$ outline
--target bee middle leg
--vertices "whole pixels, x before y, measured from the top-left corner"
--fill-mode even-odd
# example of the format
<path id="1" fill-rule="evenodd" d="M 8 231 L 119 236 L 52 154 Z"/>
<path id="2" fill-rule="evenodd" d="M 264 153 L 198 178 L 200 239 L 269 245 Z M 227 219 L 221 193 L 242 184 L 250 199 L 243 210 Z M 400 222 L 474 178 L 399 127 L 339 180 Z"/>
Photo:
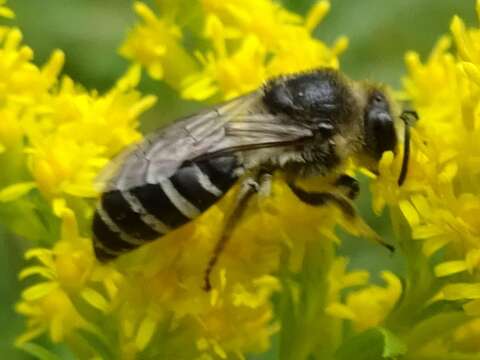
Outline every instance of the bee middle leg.
<path id="1" fill-rule="evenodd" d="M 270 194 L 271 184 L 271 174 L 267 173 L 263 173 L 258 176 L 258 180 L 251 178 L 246 179 L 241 185 L 237 195 L 236 201 L 233 209 L 228 215 L 221 235 L 215 246 L 204 273 L 204 281 L 203 290 L 210 291 L 212 287 L 211 285 L 210 276 L 215 266 L 218 261 L 219 257 L 232 234 L 234 229 L 238 222 L 238 221 L 243 215 L 252 196 L 258 193 L 262 196 L 267 196 Z"/>

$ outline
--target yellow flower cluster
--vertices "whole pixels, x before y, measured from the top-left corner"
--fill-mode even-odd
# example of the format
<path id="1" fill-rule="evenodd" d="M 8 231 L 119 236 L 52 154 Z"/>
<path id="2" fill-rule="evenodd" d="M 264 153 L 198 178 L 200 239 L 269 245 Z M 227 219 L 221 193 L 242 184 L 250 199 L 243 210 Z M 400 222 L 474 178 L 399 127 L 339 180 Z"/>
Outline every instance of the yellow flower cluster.
<path id="1" fill-rule="evenodd" d="M 392 314 L 392 320 L 404 327 L 417 315 L 444 304 L 450 304 L 449 318 L 446 314 L 433 314 L 430 323 L 426 320 L 409 329 L 412 333 L 409 350 L 414 358 L 438 358 L 442 352 L 457 356 L 461 352 L 478 353 L 480 340 L 478 325 L 480 314 L 480 194 L 480 32 L 478 28 L 467 29 L 460 17 L 454 17 L 451 26 L 455 50 L 451 50 L 451 38 L 445 36 L 440 39 L 426 62 L 422 63 L 417 53 L 407 52 L 406 59 L 408 73 L 404 81 L 404 95 L 419 113 L 420 119 L 412 131 L 413 150 L 407 180 L 402 188 L 398 188 L 392 178 L 398 171 L 399 163 L 393 160 L 392 154 L 384 154 L 380 168 L 380 177 L 372 186 L 376 210 L 380 212 L 385 204 L 389 205 L 394 213 L 401 213 L 408 223 L 412 240 L 403 240 L 401 245 L 417 269 L 409 274 L 403 299 L 397 313 Z M 438 336 L 425 337 L 423 343 L 412 339 L 428 329 Z M 477 1 L 477 13 L 480 18 L 480 2 Z M 415 302 L 418 309 L 411 308 Z M 400 314 L 405 317 L 399 321 Z"/>
<path id="2" fill-rule="evenodd" d="M 48 62 L 41 69 L 32 63 L 33 51 L 21 43 L 22 35 L 19 29 L 5 26 L 0 30 L 0 68 L 2 72 L 0 79 L 1 118 L 0 131 L 1 165 L 4 170 L 0 183 L 0 201 L 7 204 L 3 210 L 10 228 L 20 234 L 36 241 L 52 242 L 50 222 L 57 222 L 48 210 L 44 220 L 35 215 L 43 205 L 41 212 L 49 206 L 38 202 L 38 193 L 31 194 L 31 190 L 37 188 L 48 201 L 58 198 L 68 199 L 79 207 L 83 207 L 82 222 L 88 217 L 85 204 L 75 199 L 95 196 L 93 181 L 99 171 L 115 153 L 141 136 L 136 129 L 138 115 L 154 103 L 154 97 L 141 97 L 134 89 L 139 80 L 140 68 L 134 67 L 107 93 L 102 95 L 84 90 L 67 77 L 58 80 L 58 75 L 63 65 L 65 55 L 60 51 L 55 51 Z M 32 226 L 24 226 L 26 217 Z M 24 195 L 29 195 L 28 202 Z"/>
<path id="3" fill-rule="evenodd" d="M 203 100 L 212 98 L 216 100 L 228 99 L 258 88 L 269 77 L 317 68 L 323 66 L 338 67 L 337 55 L 347 47 L 347 40 L 342 37 L 330 48 L 312 36 L 312 32 L 328 11 L 330 4 L 326 1 L 319 1 L 310 11 L 305 18 L 288 11 L 278 4 L 270 0 L 225 1 L 211 0 L 203 0 L 193 4 L 187 1 L 171 2 L 158 1 L 161 16 L 157 16 L 144 3 L 135 3 L 135 10 L 143 21 L 131 31 L 120 52 L 128 58 L 143 65 L 154 79 L 163 79 L 174 88 L 180 91 L 182 96 L 187 99 Z M 183 38 L 183 34 L 198 41 L 203 46 L 191 49 Z"/>
<path id="4" fill-rule="evenodd" d="M 134 66 L 105 94 L 86 90 L 66 76 L 59 78 L 65 55 L 60 51 L 55 51 L 45 65 L 38 67 L 33 62 L 33 51 L 22 43 L 21 30 L 10 26 L 1 26 L 0 32 L 0 165 L 3 171 L 0 180 L 0 217 L 2 224 L 14 233 L 32 241 L 32 245 L 49 246 L 29 250 L 26 254 L 27 260 L 36 259 L 34 263 L 20 273 L 20 280 L 32 276 L 37 280 L 22 293 L 22 298 L 16 309 L 27 317 L 27 330 L 16 342 L 21 348 L 30 340 L 46 332 L 54 342 L 71 340 L 74 330 L 81 329 L 100 338 L 102 333 L 84 318 L 81 306 L 106 312 L 117 291 L 122 276 L 112 268 L 97 266 L 88 234 L 93 203 L 87 199 L 96 196 L 93 183 L 99 171 L 119 150 L 142 137 L 137 129 L 139 115 L 154 104 L 155 98 L 151 96 L 142 97 L 135 89 L 140 77 L 140 67 Z M 13 17 L 13 11 L 1 5 L 0 16 Z"/>
<path id="5" fill-rule="evenodd" d="M 50 198 L 67 196 L 90 197 L 95 194 L 92 186 L 93 180 L 99 171 L 114 154 L 131 142 L 139 139 L 140 135 L 136 129 L 138 115 L 153 104 L 154 97 L 141 97 L 134 89 L 139 80 L 140 72 L 139 67 L 134 67 L 106 94 L 100 95 L 95 92 L 87 92 L 67 77 L 58 81 L 57 77 L 63 65 L 65 55 L 60 51 L 54 52 L 48 63 L 41 68 L 36 67 L 32 62 L 33 53 L 31 49 L 21 44 L 22 36 L 20 31 L 15 28 L 4 27 L 1 32 L 0 67 L 2 72 L 0 90 L 2 121 L 0 128 L 0 144 L 8 166 L 3 185 L 26 176 L 21 171 L 22 158 L 26 156 L 26 163 L 38 187 L 44 195 Z M 17 193 L 14 189 L 10 189 L 6 194 Z"/>

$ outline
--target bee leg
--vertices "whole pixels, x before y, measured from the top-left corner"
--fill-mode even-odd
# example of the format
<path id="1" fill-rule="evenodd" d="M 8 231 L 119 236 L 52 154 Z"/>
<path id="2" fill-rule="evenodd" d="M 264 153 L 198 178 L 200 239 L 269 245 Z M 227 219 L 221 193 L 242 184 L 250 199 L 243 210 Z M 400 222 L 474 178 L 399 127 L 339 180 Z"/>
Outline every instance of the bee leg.
<path id="1" fill-rule="evenodd" d="M 336 180 L 334 184 L 334 186 L 339 188 L 342 190 L 344 190 L 346 195 L 349 199 L 354 200 L 358 195 L 360 190 L 359 183 L 356 179 L 346 174 L 341 174 Z"/>
<path id="2" fill-rule="evenodd" d="M 320 206 L 332 203 L 338 206 L 343 213 L 347 218 L 354 218 L 356 215 L 356 211 L 351 202 L 341 195 L 328 192 L 309 192 L 299 187 L 292 182 L 288 183 L 288 184 L 293 193 L 297 196 L 298 199 L 305 203 L 309 205 L 316 206 Z"/>
<path id="3" fill-rule="evenodd" d="M 309 205 L 316 206 L 321 206 L 329 203 L 333 203 L 340 208 L 346 218 L 353 220 L 357 218 L 357 214 L 355 209 L 351 202 L 342 195 L 328 192 L 309 192 L 299 187 L 292 182 L 289 182 L 288 184 L 293 193 L 303 202 Z M 379 236 L 371 230 L 372 234 L 369 235 L 370 238 L 384 247 L 392 253 L 394 252 L 395 248 L 391 245 L 387 243 Z"/>
<path id="4" fill-rule="evenodd" d="M 260 197 L 267 197 L 271 196 L 272 190 L 272 174 L 269 172 L 261 172 L 259 176 L 259 182 L 258 193 Z"/>
<path id="5" fill-rule="evenodd" d="M 213 253 L 206 267 L 204 275 L 204 283 L 203 290 L 210 291 L 211 289 L 210 275 L 216 264 L 220 255 L 231 235 L 238 221 L 244 213 L 247 207 L 248 202 L 254 194 L 261 192 L 264 187 L 268 189 L 269 185 L 265 183 L 270 182 L 270 177 L 265 174 L 259 175 L 260 184 L 252 178 L 246 179 L 242 184 L 239 190 L 234 208 L 228 216 L 222 233 L 214 248 Z"/>

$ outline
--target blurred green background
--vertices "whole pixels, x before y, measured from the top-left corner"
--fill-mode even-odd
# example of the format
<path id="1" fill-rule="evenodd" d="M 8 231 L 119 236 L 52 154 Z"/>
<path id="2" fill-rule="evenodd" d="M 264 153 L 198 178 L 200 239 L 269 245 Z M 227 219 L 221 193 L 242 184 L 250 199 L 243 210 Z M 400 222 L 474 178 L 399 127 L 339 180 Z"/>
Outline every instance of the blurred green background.
<path id="1" fill-rule="evenodd" d="M 476 22 L 474 0 L 332 0 L 331 12 L 317 30 L 316 34 L 327 43 L 331 43 L 340 35 L 347 35 L 350 40 L 349 50 L 341 57 L 342 70 L 354 79 L 367 78 L 387 83 L 398 88 L 404 73 L 403 58 L 406 51 L 412 49 L 418 51 L 424 59 L 439 36 L 449 31 L 450 18 L 456 13 L 472 25 Z M 87 88 L 102 90 L 108 89 L 127 67 L 127 62 L 117 55 L 118 46 L 135 20 L 130 0 L 11 0 L 7 3 L 16 12 L 17 18 L 14 22 L 21 28 L 24 34 L 25 43 L 35 50 L 35 63 L 43 64 L 54 49 L 60 48 L 67 54 L 64 72 Z M 0 359 L 29 359 L 28 355 L 16 351 L 12 345 L 15 336 L 22 329 L 23 320 L 13 312 L 13 307 L 21 289 L 16 276 L 22 265 L 22 253 L 27 245 L 9 235 L 0 228 L 0 328 Z M 143 119 L 145 130 L 157 127 L 163 122 L 191 111 L 201 105 L 181 101 L 171 89 L 164 85 L 144 78 L 140 88 L 143 92 L 156 94 L 160 99 L 154 109 L 145 114 Z M 401 272 L 402 265 L 400 255 L 390 256 L 384 249 L 357 239 L 346 239 L 340 252 L 351 257 L 350 266 L 367 268 L 374 273 L 381 269 L 389 268 Z M 358 205 L 367 222 L 391 242 L 391 234 L 385 217 L 376 217 L 371 213 L 367 188 L 364 186 Z M 314 1 L 310 0 L 284 0 L 283 4 L 288 8 L 304 14 Z M 55 350 L 62 358 L 71 358 L 61 346 Z M 260 358 L 275 359 L 274 353 Z"/>

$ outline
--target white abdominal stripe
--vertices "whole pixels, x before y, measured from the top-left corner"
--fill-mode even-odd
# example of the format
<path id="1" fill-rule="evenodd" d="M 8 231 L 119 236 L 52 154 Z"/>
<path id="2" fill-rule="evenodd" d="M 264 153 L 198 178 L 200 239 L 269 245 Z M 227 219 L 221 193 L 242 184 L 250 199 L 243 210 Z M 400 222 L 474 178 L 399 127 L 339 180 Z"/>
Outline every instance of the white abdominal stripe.
<path id="1" fill-rule="evenodd" d="M 225 169 L 221 168 L 226 162 L 207 161 L 201 164 L 190 162 L 186 163 L 181 167 L 168 179 L 162 179 L 156 184 L 146 184 L 126 190 L 114 190 L 104 193 L 94 215 L 93 223 L 94 243 L 96 254 L 99 259 L 112 259 L 145 243 L 154 240 L 197 217 L 219 199 L 229 187 L 235 183 L 237 176 L 233 174 L 225 174 Z"/>

